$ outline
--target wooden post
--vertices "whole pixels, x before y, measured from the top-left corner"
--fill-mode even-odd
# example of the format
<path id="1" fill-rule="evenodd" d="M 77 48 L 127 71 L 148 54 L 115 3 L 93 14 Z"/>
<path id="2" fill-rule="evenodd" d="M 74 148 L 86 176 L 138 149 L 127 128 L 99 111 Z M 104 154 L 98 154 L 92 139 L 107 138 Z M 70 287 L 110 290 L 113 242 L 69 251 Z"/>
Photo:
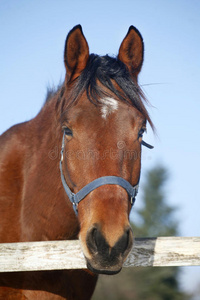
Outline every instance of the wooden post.
<path id="1" fill-rule="evenodd" d="M 77 269 L 82 269 L 86 268 L 86 265 L 79 241 L 46 241 L 44 242 L 33 242 L 0 244 L 0 272 L 32 271 L 43 270 Z M 134 245 L 132 250 L 124 265 L 125 267 L 142 266 L 194 266 L 200 265 L 200 237 L 159 237 L 157 238 L 151 238 L 135 239 Z"/>

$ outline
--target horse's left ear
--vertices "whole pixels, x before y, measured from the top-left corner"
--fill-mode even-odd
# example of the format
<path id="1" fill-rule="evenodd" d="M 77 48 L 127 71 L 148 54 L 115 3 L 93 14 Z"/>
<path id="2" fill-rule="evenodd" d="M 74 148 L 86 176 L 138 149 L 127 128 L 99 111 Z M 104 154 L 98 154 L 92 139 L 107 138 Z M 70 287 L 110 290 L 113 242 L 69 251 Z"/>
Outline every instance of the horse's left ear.
<path id="1" fill-rule="evenodd" d="M 75 79 L 79 76 L 86 66 L 89 56 L 89 49 L 88 44 L 83 34 L 81 25 L 77 25 L 70 31 L 67 37 L 65 45 L 64 56 L 64 60 L 67 73 L 67 82 L 71 81 Z"/>
<path id="2" fill-rule="evenodd" d="M 130 27 L 126 36 L 122 42 L 119 50 L 118 59 L 120 60 L 128 67 L 129 71 L 133 77 L 137 80 L 137 77 L 141 69 L 143 62 L 144 52 L 144 48 L 143 39 L 140 33 L 134 26 L 130 26 Z"/>

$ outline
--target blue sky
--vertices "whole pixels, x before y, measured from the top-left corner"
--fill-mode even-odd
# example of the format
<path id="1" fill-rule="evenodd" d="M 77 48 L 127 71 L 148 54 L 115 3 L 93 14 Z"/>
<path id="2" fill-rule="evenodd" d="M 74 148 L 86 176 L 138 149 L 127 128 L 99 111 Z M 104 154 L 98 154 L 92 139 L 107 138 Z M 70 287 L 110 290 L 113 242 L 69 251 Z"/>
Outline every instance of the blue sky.
<path id="1" fill-rule="evenodd" d="M 45 99 L 47 85 L 56 85 L 64 79 L 65 71 L 63 63 L 63 52 L 65 39 L 68 32 L 74 25 L 81 24 L 90 47 L 90 51 L 99 54 L 105 54 L 116 55 L 122 40 L 126 34 L 130 25 L 136 26 L 143 36 L 145 44 L 145 57 L 144 64 L 139 81 L 152 105 L 149 109 L 150 114 L 157 129 L 158 137 L 154 136 L 150 129 L 145 137 L 146 141 L 154 144 L 155 150 L 143 150 L 142 180 L 146 171 L 157 163 L 161 163 L 169 169 L 170 179 L 166 189 L 168 193 L 168 202 L 177 208 L 176 216 L 179 222 L 180 236 L 199 236 L 200 226 L 200 205 L 198 192 L 200 175 L 200 157 L 199 153 L 200 143 L 199 131 L 200 99 L 199 95 L 200 69 L 200 1 L 196 0 L 134 0 L 113 1 L 105 0 L 98 1 L 90 0 L 79 1 L 27 0 L 0 0 L 0 134 L 12 125 L 30 119 L 38 113 Z M 194 289 L 196 284 L 200 281 L 200 268 L 183 268 L 181 280 L 186 289 Z M 136 208 L 140 200 L 140 195 L 137 200 Z M 134 210 L 131 217 L 134 218 Z"/>

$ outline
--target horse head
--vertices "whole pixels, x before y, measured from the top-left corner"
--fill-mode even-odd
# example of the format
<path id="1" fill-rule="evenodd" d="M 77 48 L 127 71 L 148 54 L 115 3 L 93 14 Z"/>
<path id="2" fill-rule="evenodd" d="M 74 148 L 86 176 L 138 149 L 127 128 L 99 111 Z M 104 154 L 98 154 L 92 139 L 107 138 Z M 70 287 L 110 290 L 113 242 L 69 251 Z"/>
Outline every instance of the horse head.
<path id="1" fill-rule="evenodd" d="M 101 57 L 93 54 L 89 55 L 89 48 L 80 24 L 71 30 L 66 39 L 64 58 L 66 73 L 65 83 L 62 98 L 60 102 L 61 112 L 61 125 L 63 132 L 62 159 L 61 166 L 62 179 L 69 198 L 74 204 L 80 226 L 79 237 L 84 255 L 89 269 L 96 273 L 113 274 L 119 272 L 133 245 L 133 235 L 129 221 L 129 215 L 140 178 L 142 137 L 146 129 L 147 121 L 152 125 L 149 115 L 143 103 L 143 95 L 137 83 L 137 78 L 142 66 L 144 47 L 142 37 L 136 28 L 131 26 L 119 49 L 117 58 L 106 56 Z M 77 197 L 84 188 L 87 190 L 81 200 Z M 103 183 L 101 178 L 108 178 Z M 93 187 L 89 188 L 91 182 Z M 114 182 L 110 178 L 115 178 Z"/>

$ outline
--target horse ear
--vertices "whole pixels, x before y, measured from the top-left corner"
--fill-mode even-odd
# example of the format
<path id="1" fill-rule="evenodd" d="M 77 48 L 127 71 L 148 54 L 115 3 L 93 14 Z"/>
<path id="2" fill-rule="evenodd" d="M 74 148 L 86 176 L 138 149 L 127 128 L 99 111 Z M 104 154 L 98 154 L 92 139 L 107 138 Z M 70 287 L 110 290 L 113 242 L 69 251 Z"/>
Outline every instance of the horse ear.
<path id="1" fill-rule="evenodd" d="M 118 59 L 120 60 L 128 67 L 129 71 L 133 77 L 137 80 L 137 77 L 141 69 L 143 62 L 144 52 L 144 48 L 143 39 L 140 33 L 134 26 L 130 26 L 130 27 L 126 36 L 122 42 L 119 50 Z"/>
<path id="2" fill-rule="evenodd" d="M 70 31 L 67 37 L 65 45 L 64 56 L 64 60 L 67 73 L 67 81 L 71 81 L 75 79 L 79 76 L 86 66 L 89 56 L 89 49 L 88 44 L 83 34 L 81 25 L 77 25 Z"/>

